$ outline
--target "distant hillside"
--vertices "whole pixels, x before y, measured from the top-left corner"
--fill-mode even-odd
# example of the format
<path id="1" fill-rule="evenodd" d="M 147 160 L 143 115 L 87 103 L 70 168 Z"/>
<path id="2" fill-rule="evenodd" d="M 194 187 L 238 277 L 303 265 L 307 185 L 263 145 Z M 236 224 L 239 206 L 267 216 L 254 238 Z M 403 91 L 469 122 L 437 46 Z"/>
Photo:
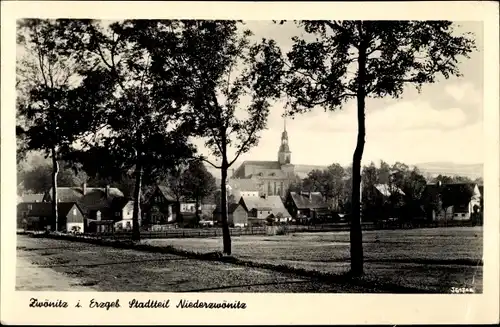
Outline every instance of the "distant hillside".
<path id="1" fill-rule="evenodd" d="M 483 177 L 483 164 L 460 164 L 448 162 L 429 162 L 425 163 L 421 163 L 414 165 L 425 175 L 436 176 L 440 174 L 442 175 L 453 176 L 459 175 L 473 179 Z M 315 169 L 324 169 L 328 166 L 312 165 L 301 165 L 299 164 L 294 166 L 296 171 L 300 175 L 306 174 Z M 207 169 L 212 175 L 218 179 L 220 179 L 220 170 L 215 168 L 212 166 L 207 164 Z M 231 169 L 235 169 L 239 167 L 241 163 L 236 161 L 228 172 L 229 177 L 232 173 Z"/>
<path id="2" fill-rule="evenodd" d="M 422 173 L 434 176 L 440 175 L 456 176 L 458 175 L 474 179 L 476 178 L 483 177 L 483 164 L 459 164 L 448 162 L 431 162 L 427 163 L 420 163 L 415 165 Z"/>

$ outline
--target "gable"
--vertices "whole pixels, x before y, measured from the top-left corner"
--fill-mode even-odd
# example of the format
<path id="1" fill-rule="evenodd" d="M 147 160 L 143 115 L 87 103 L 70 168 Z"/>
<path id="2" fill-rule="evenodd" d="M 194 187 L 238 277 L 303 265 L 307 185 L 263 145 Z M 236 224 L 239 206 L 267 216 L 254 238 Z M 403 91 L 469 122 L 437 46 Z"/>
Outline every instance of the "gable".
<path id="1" fill-rule="evenodd" d="M 328 205 L 323 199 L 321 192 L 313 192 L 307 193 L 303 192 L 299 193 L 295 192 L 290 192 L 290 197 L 297 209 L 327 209 Z"/>

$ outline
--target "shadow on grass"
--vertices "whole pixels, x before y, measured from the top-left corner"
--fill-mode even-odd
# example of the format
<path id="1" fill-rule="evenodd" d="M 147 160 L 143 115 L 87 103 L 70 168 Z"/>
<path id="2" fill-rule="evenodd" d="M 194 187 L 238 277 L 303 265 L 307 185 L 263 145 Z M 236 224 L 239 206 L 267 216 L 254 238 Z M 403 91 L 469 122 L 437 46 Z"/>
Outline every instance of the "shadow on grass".
<path id="1" fill-rule="evenodd" d="M 83 267 L 94 268 L 100 266 L 118 265 L 123 264 L 143 263 L 146 262 L 155 262 L 174 261 L 178 261 L 189 260 L 189 258 L 171 258 L 167 259 L 149 259 L 139 260 L 127 261 L 109 262 L 105 263 L 83 264 L 65 264 L 70 262 L 68 261 L 64 263 L 48 264 L 37 265 L 38 267 L 43 268 L 66 267 Z M 18 267 L 21 268 L 30 268 L 28 267 Z"/>
<path id="2" fill-rule="evenodd" d="M 366 263 L 398 263 L 430 265 L 449 265 L 472 266 L 483 266 L 483 262 L 482 259 L 475 260 L 473 259 L 437 259 L 415 258 L 401 258 L 375 259 L 365 258 L 364 261 Z M 290 260 L 293 261 L 313 262 L 322 263 L 349 263 L 351 259 L 347 258 L 336 258 L 338 259 L 320 260 L 309 259 L 305 260 Z"/>
<path id="3" fill-rule="evenodd" d="M 303 280 L 299 281 L 291 281 L 277 282 L 259 283 L 243 284 L 231 285 L 215 287 L 198 289 L 181 291 L 177 291 L 180 293 L 187 293 L 204 292 L 218 290 L 241 288 L 257 286 L 272 286 L 277 285 L 298 284 L 303 284 L 310 283 L 310 280 Z"/>
<path id="4" fill-rule="evenodd" d="M 79 249 L 83 249 L 85 248 L 81 246 L 71 247 L 53 247 L 35 248 L 30 248 L 23 246 L 19 246 L 15 249 L 29 252 L 36 251 L 55 250 L 62 250 Z"/>

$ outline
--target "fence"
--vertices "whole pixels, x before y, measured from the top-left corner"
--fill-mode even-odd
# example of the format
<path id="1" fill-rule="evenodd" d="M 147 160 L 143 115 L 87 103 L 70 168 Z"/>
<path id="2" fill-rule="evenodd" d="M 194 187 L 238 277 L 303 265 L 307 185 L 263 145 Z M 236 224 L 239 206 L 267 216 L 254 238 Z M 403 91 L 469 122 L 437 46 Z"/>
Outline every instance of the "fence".
<path id="1" fill-rule="evenodd" d="M 160 231 L 141 231 L 141 239 L 177 238 L 199 238 L 222 237 L 222 229 L 219 227 L 214 227 L 212 228 L 195 228 L 189 229 L 185 228 L 171 229 Z M 348 224 L 327 224 L 322 225 L 283 225 L 284 229 L 286 233 L 305 232 L 317 232 L 340 231 L 348 231 L 350 227 Z M 236 236 L 259 235 L 267 235 L 269 232 L 267 227 L 249 227 L 245 228 L 230 228 L 230 236 Z M 130 239 L 133 233 L 127 230 L 126 232 L 104 233 L 95 234 L 101 238 L 123 239 Z M 376 227 L 371 223 L 364 223 L 361 227 L 365 230 L 372 230 Z"/>
<path id="2" fill-rule="evenodd" d="M 183 238 L 199 238 L 222 237 L 222 229 L 218 227 L 210 228 L 185 228 L 171 229 L 160 231 L 140 231 L 141 239 Z M 475 226 L 471 221 L 449 221 L 447 222 L 419 222 L 418 224 L 410 223 L 401 224 L 397 223 L 362 223 L 362 230 L 399 229 L 427 228 L 448 227 L 460 227 L 458 226 L 468 227 Z M 285 233 L 316 232 L 349 231 L 350 227 L 349 223 L 339 223 L 335 224 L 307 225 L 282 225 Z M 101 233 L 91 234 L 87 233 L 81 234 L 74 235 L 81 238 L 128 240 L 132 238 L 132 231 L 122 231 L 113 233 Z M 265 227 L 230 228 L 230 236 L 263 235 L 269 235 L 268 226 Z"/>

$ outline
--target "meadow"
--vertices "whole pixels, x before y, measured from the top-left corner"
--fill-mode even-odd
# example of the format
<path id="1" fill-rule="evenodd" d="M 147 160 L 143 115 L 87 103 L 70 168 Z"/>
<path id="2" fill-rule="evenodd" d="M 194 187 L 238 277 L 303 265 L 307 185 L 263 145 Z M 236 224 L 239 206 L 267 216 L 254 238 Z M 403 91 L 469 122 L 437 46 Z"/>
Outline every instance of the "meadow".
<path id="1" fill-rule="evenodd" d="M 365 231 L 363 235 L 366 279 L 424 289 L 435 292 L 448 292 L 453 287 L 473 289 L 477 293 L 482 293 L 482 272 L 483 238 L 482 227 L 456 227 L 452 228 L 442 228 Z M 296 233 L 279 236 L 244 236 L 232 238 L 233 255 L 238 258 L 265 264 L 283 265 L 308 270 L 341 274 L 349 270 L 349 232 L 326 232 L 324 233 Z M 207 252 L 222 251 L 222 238 L 161 239 L 144 239 L 143 243 L 154 245 L 170 245 L 176 248 L 198 252 Z"/>

